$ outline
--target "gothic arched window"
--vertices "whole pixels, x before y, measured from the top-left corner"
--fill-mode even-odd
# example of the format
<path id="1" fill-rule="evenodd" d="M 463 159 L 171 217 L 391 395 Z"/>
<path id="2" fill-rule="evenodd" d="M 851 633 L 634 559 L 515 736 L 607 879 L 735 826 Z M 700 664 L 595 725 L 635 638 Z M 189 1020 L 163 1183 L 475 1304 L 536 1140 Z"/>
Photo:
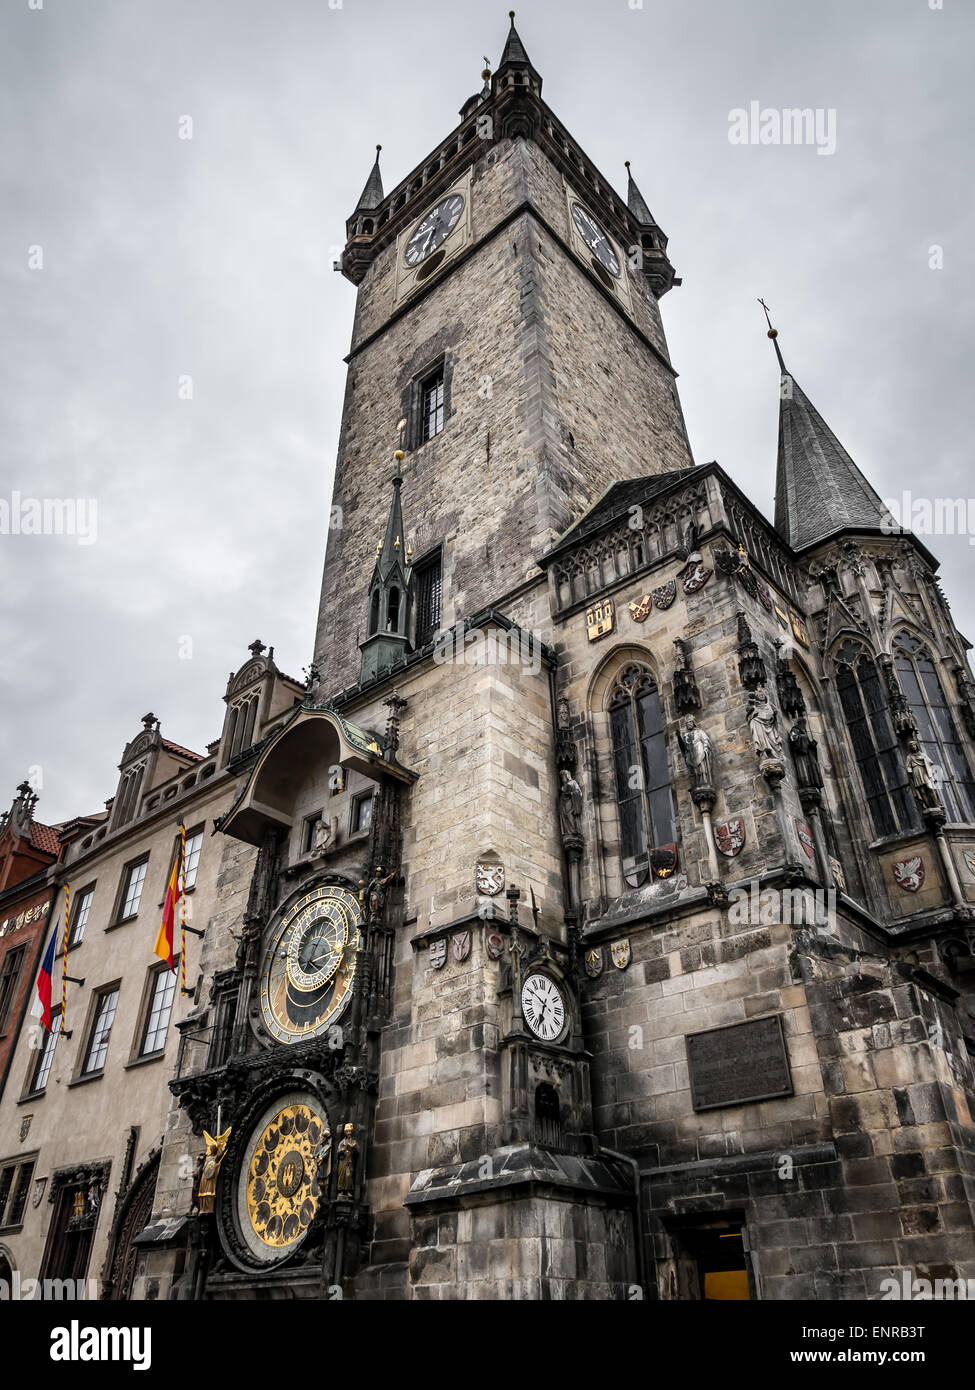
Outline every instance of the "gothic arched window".
<path id="1" fill-rule="evenodd" d="M 852 641 L 845 641 L 837 654 L 837 690 L 875 834 L 880 837 L 918 828 L 918 815 L 909 786 L 905 764 L 892 723 L 883 686 L 875 661 L 865 648 Z"/>
<path id="2" fill-rule="evenodd" d="M 608 706 L 620 825 L 620 838 L 623 876 L 630 886 L 639 886 L 648 877 L 650 852 L 654 847 L 671 844 L 676 840 L 675 824 L 662 709 L 657 685 L 648 669 L 635 664 L 626 667 L 617 678 Z"/>
<path id="3" fill-rule="evenodd" d="M 905 697 L 917 724 L 919 742 L 933 764 L 938 775 L 939 789 L 949 820 L 959 822 L 975 822 L 975 787 L 955 722 L 938 677 L 931 653 L 921 640 L 908 633 L 901 633 L 894 642 L 895 666 Z"/>

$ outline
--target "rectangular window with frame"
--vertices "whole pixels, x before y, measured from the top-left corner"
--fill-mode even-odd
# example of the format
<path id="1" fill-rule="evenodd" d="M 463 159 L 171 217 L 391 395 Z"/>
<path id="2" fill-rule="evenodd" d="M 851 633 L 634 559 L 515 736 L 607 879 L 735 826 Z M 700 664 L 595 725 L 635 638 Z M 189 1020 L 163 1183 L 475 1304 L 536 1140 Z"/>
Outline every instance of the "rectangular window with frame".
<path id="1" fill-rule="evenodd" d="M 416 622 L 415 644 L 418 649 L 433 639 L 440 627 L 442 591 L 442 558 L 439 553 L 429 559 L 419 563 L 414 573 L 414 583 Z"/>
<path id="2" fill-rule="evenodd" d="M 352 823 L 351 834 L 355 834 L 366 831 L 371 827 L 372 813 L 373 793 L 369 791 L 356 796 L 353 801 L 352 812 Z"/>
<path id="3" fill-rule="evenodd" d="M 112 1027 L 119 999 L 119 986 L 113 986 L 99 992 L 96 1001 L 94 1018 L 88 1043 L 81 1075 L 86 1076 L 101 1072 L 104 1067 Z"/>
<path id="4" fill-rule="evenodd" d="M 43 1031 L 43 1040 L 34 1060 L 27 1094 L 41 1093 L 45 1090 L 49 1079 L 61 1026 L 61 1011 L 59 1007 L 52 1010 L 51 1020 L 52 1028 L 51 1032 Z"/>
<path id="5" fill-rule="evenodd" d="M 80 891 L 76 897 L 73 920 L 70 928 L 68 944 L 69 948 L 78 945 L 83 940 L 94 894 L 94 885 L 90 885 Z"/>
<path id="6" fill-rule="evenodd" d="M 316 829 L 318 824 L 322 817 L 322 813 L 320 812 L 305 818 L 302 845 L 302 851 L 307 854 L 313 849 L 315 842 Z"/>
<path id="7" fill-rule="evenodd" d="M 151 983 L 138 1056 L 145 1057 L 162 1052 L 165 1048 L 167 1033 L 175 996 L 178 973 L 178 957 L 174 957 L 176 969 L 172 971 L 166 964 L 151 971 Z"/>
<path id="8" fill-rule="evenodd" d="M 0 1168 L 0 1229 L 14 1227 L 21 1224 L 29 1193 L 35 1165 L 33 1160 L 9 1164 Z"/>
<path id="9" fill-rule="evenodd" d="M 201 853 L 204 834 L 204 828 L 200 826 L 187 833 L 185 843 L 184 873 L 185 885 L 186 890 L 192 889 L 195 885 Z"/>
<path id="10" fill-rule="evenodd" d="M 116 921 L 122 922 L 137 915 L 139 908 L 148 865 L 148 857 L 128 866 L 125 871 L 124 884 L 121 895 L 120 908 Z"/>
<path id="11" fill-rule="evenodd" d="M 22 969 L 26 958 L 27 946 L 21 945 L 8 950 L 0 967 L 0 1036 L 6 1032 L 10 1019 Z"/>
<path id="12" fill-rule="evenodd" d="M 420 442 L 425 442 L 439 434 L 444 429 L 445 409 L 445 395 L 444 367 L 443 364 L 421 382 L 420 389 Z"/>

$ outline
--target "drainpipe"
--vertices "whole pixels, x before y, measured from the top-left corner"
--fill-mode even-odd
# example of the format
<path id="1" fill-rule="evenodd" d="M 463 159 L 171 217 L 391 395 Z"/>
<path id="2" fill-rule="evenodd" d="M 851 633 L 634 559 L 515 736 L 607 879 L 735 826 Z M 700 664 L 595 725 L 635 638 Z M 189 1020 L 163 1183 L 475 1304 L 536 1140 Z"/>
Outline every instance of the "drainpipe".
<path id="1" fill-rule="evenodd" d="M 638 1272 L 639 1281 L 645 1296 L 648 1290 L 647 1268 L 643 1219 L 644 1208 L 640 1178 L 641 1174 L 638 1160 L 632 1156 L 603 1146 L 593 1133 L 590 1137 L 596 1141 L 597 1155 L 605 1155 L 623 1162 L 632 1168 L 636 1203 L 633 1216 L 635 1232 Z"/>

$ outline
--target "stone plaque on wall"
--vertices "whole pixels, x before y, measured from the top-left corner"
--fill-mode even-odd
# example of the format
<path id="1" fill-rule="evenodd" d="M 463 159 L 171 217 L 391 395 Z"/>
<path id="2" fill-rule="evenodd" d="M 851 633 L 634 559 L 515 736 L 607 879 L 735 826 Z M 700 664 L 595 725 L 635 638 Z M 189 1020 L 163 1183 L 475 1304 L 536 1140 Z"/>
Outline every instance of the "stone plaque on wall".
<path id="1" fill-rule="evenodd" d="M 693 1107 L 695 1111 L 760 1101 L 793 1094 L 793 1090 L 781 1014 L 688 1035 L 686 1039 Z"/>

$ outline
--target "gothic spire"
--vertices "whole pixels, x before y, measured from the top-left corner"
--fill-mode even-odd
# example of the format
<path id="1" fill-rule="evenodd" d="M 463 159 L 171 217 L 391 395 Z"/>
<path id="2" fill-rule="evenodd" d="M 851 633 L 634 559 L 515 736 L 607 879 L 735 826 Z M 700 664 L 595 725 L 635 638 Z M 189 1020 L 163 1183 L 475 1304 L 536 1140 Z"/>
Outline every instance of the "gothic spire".
<path id="1" fill-rule="evenodd" d="M 514 26 L 514 11 L 509 11 L 511 24 L 500 62 L 492 78 L 492 89 L 495 93 L 507 87 L 513 87 L 516 92 L 530 91 L 540 96 L 542 85 L 541 76 L 534 67 Z"/>
<path id="2" fill-rule="evenodd" d="M 503 67 L 507 64 L 512 64 L 518 66 L 531 66 L 530 60 L 514 25 L 515 11 L 509 11 L 510 27 L 499 68 Z"/>
<path id="3" fill-rule="evenodd" d="M 774 525 L 793 549 L 802 550 L 846 529 L 878 532 L 890 515 L 882 501 L 796 381 L 786 369 L 775 331 L 769 320 L 769 331 L 781 372 L 780 403 Z"/>
<path id="4" fill-rule="evenodd" d="M 362 655 L 360 681 L 367 682 L 403 658 L 409 649 L 412 603 L 411 567 L 412 549 L 407 547 L 404 531 L 400 491 L 402 483 L 401 466 L 404 455 L 401 450 L 396 450 L 396 466 L 384 538 L 377 547 L 376 560 L 368 594 L 367 637 L 360 647 Z"/>
<path id="5" fill-rule="evenodd" d="M 376 149 L 376 157 L 365 186 L 356 205 L 355 212 L 374 210 L 383 200 L 384 195 L 381 174 L 379 166 L 379 154 L 382 147 L 377 144 Z"/>
<path id="6" fill-rule="evenodd" d="M 402 453 L 397 450 L 396 461 L 396 471 L 392 480 L 393 494 L 390 503 L 385 535 L 377 554 L 376 571 L 384 580 L 388 579 L 391 571 L 398 568 L 405 573 L 406 542 L 405 544 L 400 490 L 403 482 L 400 469 Z"/>
<path id="7" fill-rule="evenodd" d="M 630 161 L 626 159 L 625 164 L 628 182 L 627 189 L 627 202 L 629 210 L 641 225 L 652 226 L 657 224 L 633 178 L 630 168 Z"/>

